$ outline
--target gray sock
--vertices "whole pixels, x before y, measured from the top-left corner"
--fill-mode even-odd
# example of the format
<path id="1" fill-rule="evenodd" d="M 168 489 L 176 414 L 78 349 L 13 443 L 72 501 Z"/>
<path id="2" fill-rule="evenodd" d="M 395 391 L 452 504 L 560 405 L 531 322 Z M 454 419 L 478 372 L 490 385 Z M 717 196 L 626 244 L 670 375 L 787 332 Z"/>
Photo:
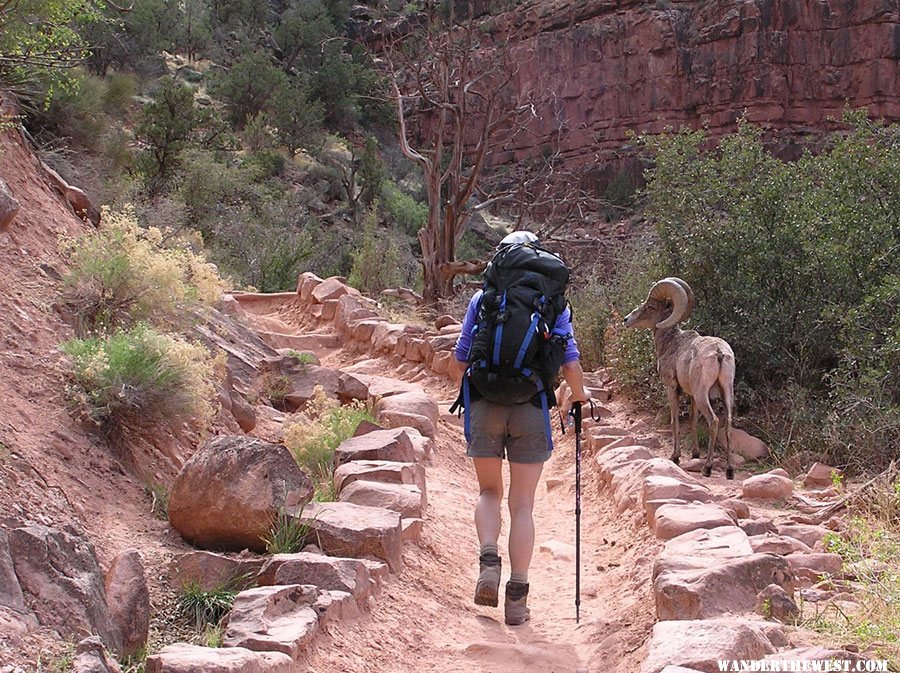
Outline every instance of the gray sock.
<path id="1" fill-rule="evenodd" d="M 480 555 L 489 554 L 499 556 L 497 543 L 485 543 L 480 545 Z"/>
<path id="2" fill-rule="evenodd" d="M 528 584 L 528 575 L 527 571 L 525 572 L 511 572 L 509 581 L 515 583 L 524 584 Z"/>

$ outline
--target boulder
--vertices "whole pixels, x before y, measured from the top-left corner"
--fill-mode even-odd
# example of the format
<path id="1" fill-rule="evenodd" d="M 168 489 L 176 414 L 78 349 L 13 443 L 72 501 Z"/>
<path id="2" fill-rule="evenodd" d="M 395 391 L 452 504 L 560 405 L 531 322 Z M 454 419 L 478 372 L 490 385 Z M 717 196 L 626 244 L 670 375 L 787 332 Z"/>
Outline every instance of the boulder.
<path id="1" fill-rule="evenodd" d="M 382 320 L 374 319 L 363 319 L 353 324 L 351 334 L 353 340 L 362 343 L 369 343 L 372 339 L 375 330 Z"/>
<path id="2" fill-rule="evenodd" d="M 289 655 L 278 652 L 258 652 L 240 647 L 211 648 L 181 643 L 165 646 L 159 653 L 148 656 L 145 666 L 145 673 L 291 673 L 295 668 L 294 662 Z"/>
<path id="3" fill-rule="evenodd" d="M 747 557 L 754 553 L 747 535 L 739 528 L 733 525 L 729 525 L 710 529 L 697 529 L 683 534 L 671 539 L 666 542 L 654 565 L 652 580 L 665 568 L 686 567 L 696 568 L 705 565 L 712 566 L 725 559 Z"/>
<path id="4" fill-rule="evenodd" d="M 240 427 L 245 433 L 249 433 L 256 427 L 257 421 L 257 414 L 255 409 L 243 396 L 233 390 L 229 396 L 229 409 L 233 417 Z"/>
<path id="5" fill-rule="evenodd" d="M 434 436 L 440 413 L 437 403 L 426 394 L 418 392 L 406 392 L 380 399 L 375 405 L 375 414 L 378 419 L 389 427 L 410 426 L 416 428 L 421 434 L 430 437 Z"/>
<path id="6" fill-rule="evenodd" d="M 404 542 L 408 541 L 416 543 L 420 540 L 424 524 L 423 520 L 419 518 L 403 518 L 401 521 L 401 526 L 402 530 L 401 537 Z"/>
<path id="7" fill-rule="evenodd" d="M 783 524 L 778 527 L 778 534 L 796 539 L 804 544 L 811 549 L 815 548 L 817 544 L 823 542 L 826 536 L 834 532 L 823 526 L 808 524 Z"/>
<path id="8" fill-rule="evenodd" d="M 300 301 L 307 305 L 312 299 L 312 291 L 324 281 L 312 272 L 303 272 L 298 278 L 297 291 Z"/>
<path id="9" fill-rule="evenodd" d="M 804 485 L 808 488 L 827 487 L 833 485 L 833 475 L 841 476 L 842 471 L 822 463 L 816 462 L 811 466 L 804 479 Z"/>
<path id="10" fill-rule="evenodd" d="M 329 277 L 311 289 L 310 293 L 313 300 L 316 303 L 324 304 L 329 301 L 338 300 L 341 296 L 349 294 L 359 296 L 360 293 L 355 289 L 348 286 L 338 277 Z"/>
<path id="11" fill-rule="evenodd" d="M 385 322 L 378 325 L 374 330 L 371 342 L 374 353 L 392 353 L 397 346 L 399 339 L 404 333 L 406 325 Z"/>
<path id="12" fill-rule="evenodd" d="M 431 363 L 431 368 L 434 373 L 441 375 L 448 374 L 452 358 L 454 358 L 454 354 L 450 351 L 442 351 L 444 352 L 435 353 Z"/>
<path id="13" fill-rule="evenodd" d="M 32 524 L 7 530 L 9 549 L 18 581 L 30 607 L 44 626 L 54 628 L 65 636 L 81 638 L 97 634 L 111 651 L 121 651 L 121 636 L 107 605 L 104 589 L 104 578 L 93 547 L 82 532 L 73 527 L 53 528 L 39 524 Z"/>
<path id="14" fill-rule="evenodd" d="M 396 484 L 412 484 L 417 486 L 425 498 L 425 471 L 422 465 L 415 463 L 387 461 L 353 461 L 342 464 L 334 473 L 335 490 L 339 493 L 346 486 L 358 480 L 363 480 Z"/>
<path id="15" fill-rule="evenodd" d="M 770 451 L 766 444 L 759 439 L 742 430 L 732 428 L 729 437 L 732 452 L 750 461 L 764 459 L 769 455 Z M 721 434 L 717 442 L 722 445 L 725 437 Z"/>
<path id="16" fill-rule="evenodd" d="M 265 558 L 248 555 L 229 556 L 205 551 L 194 551 L 177 556 L 170 565 L 170 576 L 174 587 L 179 589 L 190 584 L 195 584 L 205 591 L 211 591 L 224 587 L 239 589 L 251 588 L 255 577 L 265 563 Z"/>
<path id="17" fill-rule="evenodd" d="M 654 625 L 647 647 L 647 654 L 640 668 L 640 673 L 660 673 L 668 666 L 679 666 L 707 673 L 716 673 L 720 670 L 719 662 L 725 660 L 757 660 L 775 652 L 777 647 L 787 643 L 781 627 L 765 622 L 758 622 L 735 618 L 718 618 L 720 619 L 663 621 Z"/>
<path id="18" fill-rule="evenodd" d="M 777 584 L 771 584 L 763 589 L 757 596 L 756 613 L 768 619 L 774 619 L 784 624 L 794 623 L 799 615 L 799 609 L 792 597 L 783 587 Z"/>
<path id="19" fill-rule="evenodd" d="M 265 586 L 247 590 L 238 594 L 226 619 L 222 645 L 226 647 L 242 647 L 250 650 L 264 652 L 280 652 L 295 660 L 318 632 L 318 614 L 312 607 L 319 595 L 319 589 L 315 586 L 294 584 L 283 586 Z"/>
<path id="20" fill-rule="evenodd" d="M 320 386 L 326 396 L 337 399 L 340 386 L 339 382 L 341 374 L 338 370 L 312 365 L 306 367 L 301 371 L 293 373 L 288 376 L 290 383 L 290 391 L 283 396 L 284 410 L 290 413 L 303 409 L 309 400 L 313 398 L 316 387 Z"/>
<path id="21" fill-rule="evenodd" d="M 454 317 L 448 314 L 444 314 L 435 319 L 434 325 L 436 329 L 440 330 L 445 327 L 452 325 L 460 325 L 459 321 Z"/>
<path id="22" fill-rule="evenodd" d="M 640 461 L 644 461 L 653 457 L 649 449 L 643 446 L 628 445 L 611 448 L 596 457 L 595 461 L 599 468 L 601 480 L 605 483 L 610 483 L 615 472 L 633 462 Z"/>
<path id="23" fill-rule="evenodd" d="M 138 549 L 126 549 L 115 556 L 106 575 L 105 584 L 106 597 L 112 618 L 119 630 L 122 638 L 122 648 L 119 655 L 134 655 L 146 645 L 149 633 L 150 615 L 150 596 L 143 564 Z"/>
<path id="24" fill-rule="evenodd" d="M 387 562 L 392 571 L 398 572 L 402 565 L 401 515 L 391 510 L 362 506 L 346 502 L 330 502 L 307 505 L 301 512 L 297 509 L 289 510 L 293 514 L 300 517 L 310 525 L 320 543 L 321 549 L 329 555 L 348 557 L 374 556 Z"/>
<path id="25" fill-rule="evenodd" d="M 13 196 L 7 184 L 0 178 L 0 231 L 6 229 L 14 220 L 20 209 L 20 204 Z"/>
<path id="26" fill-rule="evenodd" d="M 650 522 L 651 529 L 658 538 L 667 540 L 687 532 L 701 528 L 706 529 L 733 525 L 734 521 L 730 513 L 719 505 L 706 503 L 687 503 L 683 504 L 666 504 L 656 510 L 654 519 Z"/>
<path id="27" fill-rule="evenodd" d="M 836 576 L 840 574 L 843 562 L 840 555 L 831 553 L 791 553 L 785 557 L 795 575 L 806 586 L 818 583 L 823 578 Z"/>
<path id="28" fill-rule="evenodd" d="M 265 548 L 263 538 L 267 535 L 278 512 L 286 506 L 303 504 L 312 499 L 313 487 L 308 476 L 300 469 L 288 450 L 283 446 L 244 436 L 218 436 L 206 442 L 185 464 L 173 483 L 169 501 L 169 516 L 171 524 L 187 540 L 199 546 L 222 550 L 250 549 L 262 552 Z"/>
<path id="29" fill-rule="evenodd" d="M 334 461 L 336 469 L 347 462 L 361 460 L 369 461 L 373 460 L 403 462 L 416 462 L 416 451 L 409 434 L 401 428 L 374 431 L 357 437 L 353 437 L 341 443 L 335 450 Z"/>
<path id="30" fill-rule="evenodd" d="M 758 593 L 771 584 L 775 584 L 793 592 L 793 579 L 788 562 L 782 557 L 769 554 L 753 554 L 726 559 L 719 559 L 711 565 L 706 558 L 691 568 L 692 558 L 657 563 L 655 568 L 654 593 L 656 601 L 657 616 L 659 620 L 678 620 L 707 619 L 725 614 L 752 611 L 756 608 Z"/>
<path id="31" fill-rule="evenodd" d="M 742 482 L 742 497 L 766 500 L 784 500 L 790 497 L 793 491 L 793 483 L 790 478 L 770 472 L 749 477 Z"/>
<path id="32" fill-rule="evenodd" d="M 305 552 L 290 554 L 277 554 L 272 556 L 258 574 L 257 581 L 261 586 L 295 584 L 314 585 L 322 589 L 345 591 L 352 595 L 356 600 L 363 601 L 375 591 L 375 580 L 371 577 L 367 566 L 363 561 L 353 558 L 341 558 Z"/>
<path id="33" fill-rule="evenodd" d="M 121 668 L 116 660 L 109 655 L 99 637 L 94 636 L 82 640 L 76 647 L 74 660 L 71 669 L 73 673 L 121 673 Z"/>
<path id="34" fill-rule="evenodd" d="M 649 475 L 669 476 L 688 484 L 698 484 L 699 482 L 691 477 L 683 470 L 669 460 L 658 458 L 652 458 L 642 461 L 631 461 L 620 469 L 614 471 L 610 480 L 613 491 L 613 499 L 619 513 L 639 507 L 643 486 L 644 478 Z M 621 447 L 625 450 L 629 447 Z"/>
<path id="35" fill-rule="evenodd" d="M 417 486 L 409 484 L 387 483 L 363 480 L 356 480 L 342 489 L 339 496 L 339 500 L 365 506 L 385 508 L 400 513 L 403 518 L 421 518 L 425 512 L 426 506 L 424 495 Z"/>

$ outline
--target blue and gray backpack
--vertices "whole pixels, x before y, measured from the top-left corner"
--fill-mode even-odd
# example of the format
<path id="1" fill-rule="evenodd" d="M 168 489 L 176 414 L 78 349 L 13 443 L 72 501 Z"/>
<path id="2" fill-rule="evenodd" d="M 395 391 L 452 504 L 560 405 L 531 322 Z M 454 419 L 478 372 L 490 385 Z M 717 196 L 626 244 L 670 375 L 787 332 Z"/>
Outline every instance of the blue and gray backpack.
<path id="1" fill-rule="evenodd" d="M 486 268 L 483 290 L 473 331 L 468 360 L 469 366 L 463 380 L 460 395 L 451 411 L 459 407 L 468 408 L 470 401 L 483 398 L 493 403 L 509 405 L 529 402 L 543 409 L 549 426 L 549 408 L 556 404 L 553 392 L 569 335 L 553 334 L 553 327 L 567 305 L 565 293 L 570 271 L 559 256 L 533 243 L 507 245 L 500 249 Z"/>

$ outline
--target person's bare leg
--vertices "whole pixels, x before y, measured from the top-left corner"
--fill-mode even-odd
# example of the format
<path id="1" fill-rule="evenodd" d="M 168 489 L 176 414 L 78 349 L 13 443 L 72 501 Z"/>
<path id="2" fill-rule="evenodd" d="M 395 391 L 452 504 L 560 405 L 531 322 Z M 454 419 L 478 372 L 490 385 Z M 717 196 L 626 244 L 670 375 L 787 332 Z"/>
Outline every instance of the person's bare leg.
<path id="1" fill-rule="evenodd" d="M 473 458 L 479 483 L 480 493 L 475 512 L 475 522 L 480 545 L 479 566 L 479 577 L 476 583 L 474 602 L 478 605 L 485 605 L 494 607 L 498 606 L 498 593 L 501 576 L 501 560 L 498 554 L 497 543 L 501 526 L 501 502 L 503 494 L 502 463 L 501 458 Z"/>
<path id="2" fill-rule="evenodd" d="M 510 462 L 510 480 L 508 502 L 510 517 L 509 550 L 512 573 L 527 574 L 533 552 L 535 536 L 533 518 L 533 511 L 536 488 L 543 469 L 543 463 L 518 463 Z"/>
<path id="3" fill-rule="evenodd" d="M 497 544 L 501 526 L 501 502 L 503 495 L 502 459 L 493 458 L 473 458 L 474 465 L 479 485 L 480 492 L 475 511 L 475 521 L 479 544 L 492 543 Z"/>

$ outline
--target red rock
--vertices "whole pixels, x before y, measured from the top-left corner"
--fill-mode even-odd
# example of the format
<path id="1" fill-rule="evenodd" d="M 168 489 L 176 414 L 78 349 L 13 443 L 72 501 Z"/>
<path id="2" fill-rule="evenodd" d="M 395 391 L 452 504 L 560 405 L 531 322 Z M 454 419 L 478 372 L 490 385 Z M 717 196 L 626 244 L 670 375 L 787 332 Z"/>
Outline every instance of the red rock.
<path id="1" fill-rule="evenodd" d="M 356 480 L 342 488 L 339 497 L 339 501 L 353 503 L 359 505 L 388 509 L 399 513 L 406 518 L 421 518 L 425 510 L 425 500 L 422 493 L 417 486 L 408 484 L 386 483 L 363 480 Z"/>
<path id="2" fill-rule="evenodd" d="M 781 586 L 777 584 L 771 584 L 763 589 L 757 596 L 756 613 L 768 619 L 775 619 L 782 623 L 794 623 L 799 614 L 799 608 L 789 593 Z"/>
<path id="3" fill-rule="evenodd" d="M 362 506 L 344 502 L 313 503 L 303 508 L 302 512 L 296 509 L 288 511 L 309 523 L 319 541 L 324 552 L 330 555 L 349 557 L 373 556 L 387 562 L 393 572 L 398 572 L 402 565 L 402 546 L 400 514 L 386 509 Z"/>
<path id="4" fill-rule="evenodd" d="M 258 652 L 280 652 L 296 660 L 318 631 L 318 613 L 311 607 L 320 595 L 316 586 L 295 584 L 283 586 L 265 586 L 247 590 L 238 594 L 226 619 L 222 643 L 224 647 L 241 647 Z"/>
<path id="5" fill-rule="evenodd" d="M 146 645 L 149 633 L 150 613 L 150 596 L 143 565 L 139 552 L 135 549 L 129 549 L 121 552 L 115 556 L 106 575 L 105 584 L 106 597 L 112 618 L 121 633 L 123 648 L 119 651 L 119 655 L 133 655 Z"/>
<path id="6" fill-rule="evenodd" d="M 733 514 L 736 519 L 748 519 L 750 515 L 750 511 L 748 505 L 738 498 L 727 498 L 717 503 Z"/>
<path id="7" fill-rule="evenodd" d="M 738 527 L 730 525 L 709 529 L 698 529 L 685 533 L 667 541 L 662 551 L 656 559 L 652 576 L 653 580 L 665 567 L 687 567 L 694 568 L 714 565 L 722 560 L 750 556 L 754 553 L 747 535 Z"/>
<path id="8" fill-rule="evenodd" d="M 288 375 L 290 391 L 283 396 L 283 403 L 286 411 L 293 413 L 304 408 L 308 401 L 314 397 L 316 388 L 320 385 L 325 395 L 331 398 L 338 398 L 339 394 L 341 373 L 337 370 L 311 365 L 302 370 Z"/>
<path id="9" fill-rule="evenodd" d="M 369 343 L 372 339 L 377 326 L 383 322 L 382 320 L 372 319 L 362 319 L 352 325 L 352 337 L 354 341 L 365 343 Z"/>
<path id="10" fill-rule="evenodd" d="M 328 321 L 333 321 L 337 309 L 338 299 L 327 299 L 322 302 L 321 320 Z"/>
<path id="11" fill-rule="evenodd" d="M 680 620 L 659 622 L 654 625 L 647 647 L 647 654 L 640 668 L 640 673 L 659 673 L 668 666 L 681 666 L 707 673 L 718 671 L 718 662 L 724 660 L 757 660 L 776 651 L 776 647 L 788 643 L 780 627 L 766 622 L 751 621 L 738 618 L 719 618 L 704 620 Z"/>
<path id="12" fill-rule="evenodd" d="M 788 562 L 782 557 L 769 554 L 752 554 L 754 555 L 720 559 L 710 564 L 707 558 L 690 568 L 692 558 L 657 563 L 655 568 L 654 593 L 658 620 L 678 620 L 707 619 L 730 613 L 740 613 L 754 610 L 757 602 L 757 594 L 771 584 L 776 584 L 793 592 L 793 576 Z"/>
<path id="13" fill-rule="evenodd" d="M 60 529 L 36 524 L 7 529 L 8 544 L 16 575 L 27 604 L 37 616 L 42 626 L 55 629 L 65 636 L 81 638 L 96 634 L 112 652 L 121 649 L 121 635 L 110 613 L 105 597 L 103 576 L 93 547 L 84 534 L 70 526 Z"/>
<path id="14" fill-rule="evenodd" d="M 275 554 L 267 561 L 257 577 L 257 581 L 261 586 L 299 584 L 314 585 L 322 589 L 345 591 L 361 602 L 375 591 L 375 583 L 365 563 L 358 559 L 333 557 L 315 553 L 301 552 L 293 554 Z"/>
<path id="15" fill-rule="evenodd" d="M 425 471 L 422 465 L 415 463 L 407 463 L 391 461 L 371 461 L 355 460 L 342 464 L 334 473 L 334 481 L 336 490 L 339 494 L 343 488 L 359 479 L 398 484 L 412 484 L 417 486 L 424 495 L 425 491 Z"/>
<path id="16" fill-rule="evenodd" d="M 345 284 L 339 277 L 329 277 L 314 287 L 311 291 L 311 297 L 315 303 L 326 304 L 326 302 L 338 300 L 341 296 L 349 294 L 359 297 L 359 292 Z M 333 314 L 326 319 L 332 319 Z"/>
<path id="17" fill-rule="evenodd" d="M 358 617 L 360 613 L 357 601 L 347 592 L 336 590 L 320 591 L 317 601 L 311 607 L 318 613 L 320 626 L 337 621 L 344 621 Z"/>
<path id="18" fill-rule="evenodd" d="M 454 325 L 460 325 L 459 321 L 454 317 L 450 315 L 445 314 L 438 317 L 434 322 L 435 328 L 439 330 L 447 326 Z"/>
<path id="19" fill-rule="evenodd" d="M 772 533 L 767 533 L 759 535 L 750 536 L 750 543 L 755 552 L 764 553 L 771 553 L 781 555 L 786 555 L 795 552 L 809 553 L 811 549 L 798 540 L 789 537 L 777 535 Z"/>
<path id="20" fill-rule="evenodd" d="M 295 668 L 294 662 L 289 655 L 278 652 L 257 652 L 241 647 L 210 648 L 181 643 L 165 646 L 159 653 L 149 656 L 146 661 L 145 673 L 291 673 Z"/>
<path id="21" fill-rule="evenodd" d="M 401 521 L 402 532 L 401 536 L 404 542 L 408 541 L 417 543 L 420 539 L 424 524 L 423 520 L 419 518 L 403 518 Z"/>
<path id="22" fill-rule="evenodd" d="M 652 474 L 644 479 L 642 494 L 642 503 L 646 506 L 647 501 L 659 499 L 672 499 L 690 502 L 712 502 L 714 498 L 708 489 L 702 485 L 686 483 L 673 477 Z"/>
<path id="23" fill-rule="evenodd" d="M 431 363 L 431 368 L 434 373 L 443 375 L 448 373 L 451 360 L 454 359 L 454 354 L 450 351 L 444 351 L 446 352 L 435 353 Z"/>
<path id="24" fill-rule="evenodd" d="M 250 432 L 256 427 L 257 421 L 257 416 L 255 408 L 246 401 L 243 396 L 233 391 L 229 396 L 229 410 L 241 429 L 246 433 Z"/>
<path id="25" fill-rule="evenodd" d="M 117 661 L 108 654 L 100 638 L 94 636 L 85 639 L 78 643 L 75 652 L 75 658 L 72 664 L 72 673 L 121 673 L 121 669 Z"/>
<path id="26" fill-rule="evenodd" d="M 793 538 L 801 542 L 811 549 L 815 548 L 817 544 L 821 542 L 825 539 L 826 535 L 833 534 L 831 530 L 822 526 L 807 524 L 783 524 L 778 527 L 778 534 Z"/>
<path id="27" fill-rule="evenodd" d="M 833 481 L 833 474 L 840 478 L 842 471 L 822 463 L 816 461 L 810 468 L 805 477 L 804 481 L 805 487 L 827 487 L 832 485 Z"/>
<path id="28" fill-rule="evenodd" d="M 433 437 L 439 418 L 439 409 L 437 403 L 425 393 L 417 392 L 405 392 L 382 398 L 376 403 L 375 410 L 376 417 L 381 418 L 386 415 L 390 416 L 396 423 L 387 427 L 396 427 L 403 425 L 414 427 L 426 436 Z M 427 420 L 427 423 L 399 422 L 405 417 L 413 418 L 422 417 Z"/>
<path id="29" fill-rule="evenodd" d="M 739 520 L 738 525 L 750 536 L 755 536 L 770 533 L 777 533 L 777 528 L 774 523 L 767 519 L 748 519 L 744 520 Z"/>
<path id="30" fill-rule="evenodd" d="M 309 304 L 312 298 L 312 291 L 324 281 L 312 272 L 304 272 L 298 276 L 297 293 L 301 302 L 305 304 Z"/>
<path id="31" fill-rule="evenodd" d="M 842 559 L 838 554 L 828 553 L 791 553 L 785 557 L 790 564 L 792 570 L 799 580 L 807 586 L 814 584 L 820 581 L 822 577 L 835 576 L 840 573 L 842 566 Z"/>
<path id="32" fill-rule="evenodd" d="M 310 479 L 299 467 L 285 447 L 250 437 L 218 436 L 205 443 L 184 466 L 174 481 L 169 500 L 169 518 L 174 528 L 188 540 L 203 547 L 225 550 L 250 549 L 263 552 L 265 546 L 263 539 L 269 532 L 274 518 L 286 504 L 308 503 L 314 491 Z"/>
<path id="33" fill-rule="evenodd" d="M 687 503 L 683 504 L 665 504 L 656 511 L 654 519 L 651 523 L 651 529 L 658 538 L 667 540 L 687 532 L 700 528 L 706 529 L 732 525 L 734 521 L 728 511 L 718 505 L 706 503 Z"/>
<path id="34" fill-rule="evenodd" d="M 613 491 L 613 498 L 618 512 L 623 512 L 627 509 L 637 509 L 640 505 L 640 501 L 644 478 L 650 474 L 672 477 L 688 484 L 695 484 L 699 483 L 683 470 L 669 460 L 658 458 L 653 458 L 643 461 L 632 461 L 619 470 L 615 471 L 610 481 Z"/>
<path id="35" fill-rule="evenodd" d="M 747 498 L 770 500 L 783 500 L 789 498 L 793 491 L 793 482 L 789 478 L 776 474 L 771 473 L 756 475 L 745 479 L 742 483 L 742 497 Z"/>
<path id="36" fill-rule="evenodd" d="M 0 232 L 10 225 L 20 210 L 20 204 L 13 196 L 6 183 L 0 178 Z"/>
<path id="37" fill-rule="evenodd" d="M 337 447 L 334 458 L 336 469 L 345 463 L 351 461 L 369 461 L 373 460 L 403 462 L 416 462 L 417 455 L 412 441 L 409 434 L 401 428 L 374 431 L 346 440 Z"/>
<path id="38" fill-rule="evenodd" d="M 170 568 L 171 583 L 174 588 L 180 589 L 189 584 L 195 584 L 205 591 L 211 591 L 224 587 L 231 587 L 239 589 L 250 588 L 254 578 L 265 562 L 264 558 L 248 555 L 227 556 L 227 555 L 203 551 L 193 551 L 177 556 L 172 562 Z"/>
<path id="39" fill-rule="evenodd" d="M 17 612 L 23 614 L 27 612 L 23 594 L 15 570 L 9 547 L 6 529 L 0 527 L 0 606 L 8 607 Z"/>

